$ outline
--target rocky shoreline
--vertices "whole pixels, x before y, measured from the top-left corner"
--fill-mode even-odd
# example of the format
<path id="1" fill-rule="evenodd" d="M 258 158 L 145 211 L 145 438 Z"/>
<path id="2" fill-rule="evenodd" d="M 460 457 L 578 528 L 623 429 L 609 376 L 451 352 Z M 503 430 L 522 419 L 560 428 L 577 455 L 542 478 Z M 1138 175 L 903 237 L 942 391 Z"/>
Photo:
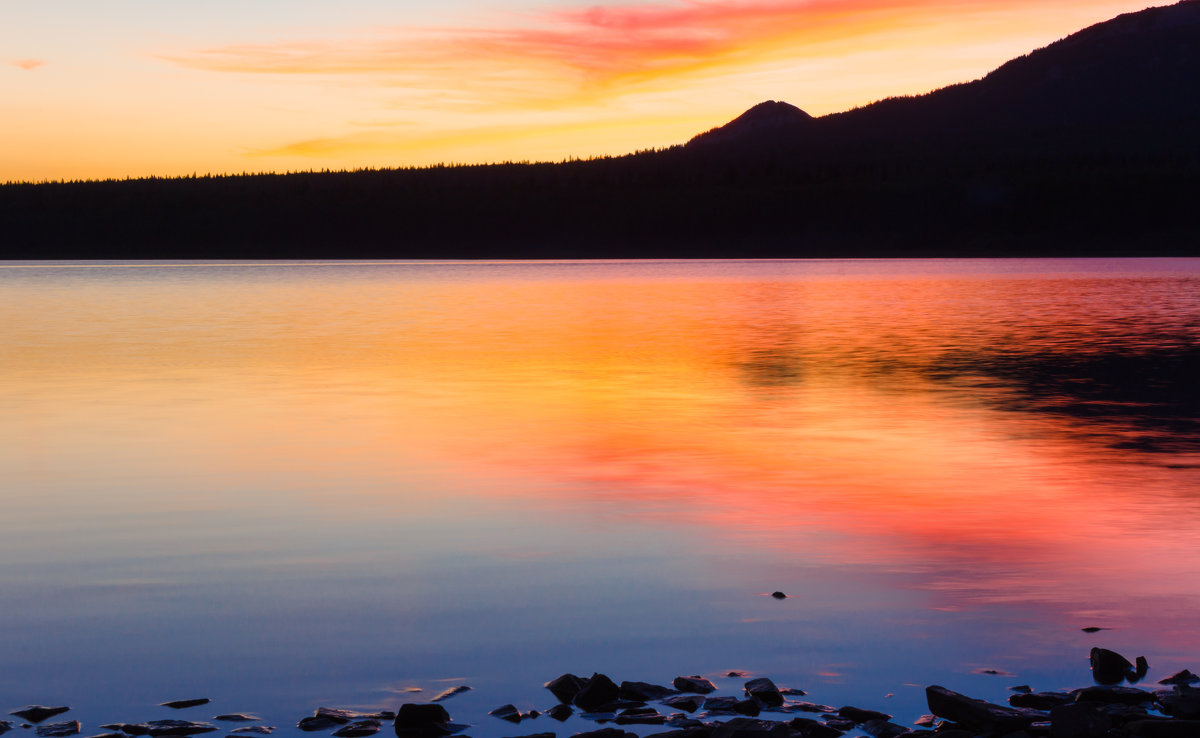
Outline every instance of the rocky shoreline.
<path id="1" fill-rule="evenodd" d="M 804 690 L 779 687 L 767 677 L 747 679 L 741 696 L 711 696 L 718 688 L 702 676 L 677 676 L 670 687 L 639 681 L 616 681 L 598 672 L 587 678 L 568 673 L 544 683 L 558 703 L 544 711 L 523 712 L 509 703 L 489 711 L 490 716 L 517 725 L 541 718 L 563 722 L 575 715 L 604 727 L 571 734 L 570 738 L 640 738 L 625 726 L 663 726 L 643 738 L 829 738 L 863 734 L 877 738 L 932 736 L 939 738 L 1200 738 L 1200 677 L 1187 670 L 1157 681 L 1158 688 L 1148 689 L 1132 686 L 1146 677 L 1150 666 L 1142 656 L 1132 662 L 1114 651 L 1094 647 L 1090 652 L 1091 675 L 1096 685 L 1068 691 L 1035 691 L 1027 685 L 1012 687 L 1008 706 L 975 699 L 934 684 L 925 688 L 929 712 L 910 726 L 897 724 L 888 713 L 848 705 L 838 707 L 803 701 Z M 368 738 L 390 727 L 397 738 L 464 738 L 469 725 L 454 722 L 442 702 L 471 688 L 457 685 L 425 703 L 405 703 L 396 710 L 370 713 L 323 707 L 297 721 L 296 727 L 303 732 L 326 732 L 337 738 Z M 87 738 L 128 738 L 132 736 L 189 736 L 221 731 L 215 723 L 173 719 L 131 723 L 109 723 Z M 25 721 L 19 727 L 33 730 L 39 738 L 66 738 L 83 733 L 80 721 L 45 722 L 69 711 L 69 707 L 32 705 L 9 713 Z M 227 728 L 228 738 L 272 734 L 276 727 L 258 724 Z M 261 723 L 261 718 L 247 713 L 217 715 L 212 720 L 223 723 Z M 512 731 L 513 738 L 558 738 L 542 719 L 538 731 Z M 166 708 L 185 709 L 210 703 L 202 698 L 162 703 Z M 17 728 L 11 721 L 0 720 L 0 735 Z M 746 677 L 732 672 L 727 677 Z"/>

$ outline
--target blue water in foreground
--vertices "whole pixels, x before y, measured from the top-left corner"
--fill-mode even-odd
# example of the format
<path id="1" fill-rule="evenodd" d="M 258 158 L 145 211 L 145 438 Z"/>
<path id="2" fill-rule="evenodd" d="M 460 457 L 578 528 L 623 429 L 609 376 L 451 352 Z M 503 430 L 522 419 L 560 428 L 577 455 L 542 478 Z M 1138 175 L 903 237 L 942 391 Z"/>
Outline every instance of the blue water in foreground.
<path id="1" fill-rule="evenodd" d="M 564 736 L 598 726 L 578 718 L 511 725 L 485 714 L 505 702 L 542 711 L 555 702 L 541 683 L 566 671 L 669 684 L 675 675 L 707 674 L 728 694 L 741 693 L 735 669 L 808 691 L 812 701 L 884 710 L 907 724 L 925 711 L 923 686 L 933 683 L 999 701 L 1015 683 L 1048 690 L 1088 684 L 1087 651 L 1097 644 L 1150 659 L 1152 680 L 1200 663 L 1200 398 L 1200 259 L 669 262 L 0 263 L 0 510 L 0 708 L 65 703 L 90 736 L 103 723 L 252 711 L 284 736 L 318 706 L 388 710 L 462 683 L 473 689 L 444 703 L 475 738 L 553 731 Z M 212 704 L 175 713 L 157 702 L 207 696 Z"/>

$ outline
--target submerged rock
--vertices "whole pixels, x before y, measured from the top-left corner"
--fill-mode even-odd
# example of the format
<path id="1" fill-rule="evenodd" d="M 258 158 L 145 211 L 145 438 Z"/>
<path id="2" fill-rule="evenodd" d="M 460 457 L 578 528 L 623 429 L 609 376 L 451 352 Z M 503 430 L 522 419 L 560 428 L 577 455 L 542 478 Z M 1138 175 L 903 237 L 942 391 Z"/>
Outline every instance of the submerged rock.
<path id="1" fill-rule="evenodd" d="M 160 706 L 176 709 L 183 709 L 208 704 L 211 700 L 207 698 L 194 698 L 160 703 Z"/>
<path id="2" fill-rule="evenodd" d="M 662 700 L 663 704 L 691 713 L 699 709 L 704 703 L 706 698 L 699 695 L 679 695 Z"/>
<path id="3" fill-rule="evenodd" d="M 673 679 L 673 686 L 681 692 L 700 694 L 709 694 L 716 691 L 717 687 L 709 680 L 700 676 L 680 676 Z"/>
<path id="4" fill-rule="evenodd" d="M 43 725 L 36 728 L 37 735 L 43 738 L 58 738 L 78 734 L 81 730 L 81 726 L 80 722 L 76 720 Z"/>
<path id="5" fill-rule="evenodd" d="M 909 728 L 886 720 L 877 719 L 868 721 L 860 727 L 866 734 L 875 738 L 897 738 L 912 732 Z"/>
<path id="6" fill-rule="evenodd" d="M 214 716 L 213 720 L 229 722 L 254 722 L 263 719 L 255 715 L 240 713 L 231 713 Z"/>
<path id="7" fill-rule="evenodd" d="M 841 717 L 852 721 L 856 724 L 862 724 L 874 720 L 881 720 L 885 721 L 889 720 L 894 716 L 877 711 L 860 708 L 853 706 L 845 706 L 837 709 L 837 714 Z"/>
<path id="8" fill-rule="evenodd" d="M 234 734 L 245 734 L 268 735 L 272 734 L 275 730 L 275 726 L 247 726 L 234 729 L 230 732 Z"/>
<path id="9" fill-rule="evenodd" d="M 23 718 L 31 723 L 37 724 L 51 717 L 67 712 L 71 708 L 64 706 L 49 707 L 38 705 L 31 705 L 11 712 L 8 714 Z"/>
<path id="10" fill-rule="evenodd" d="M 581 732 L 573 735 L 572 738 L 637 738 L 636 734 L 616 728 L 604 728 L 599 730 Z"/>
<path id="11" fill-rule="evenodd" d="M 321 707 L 314 712 L 314 717 L 319 718 L 325 718 L 333 721 L 339 724 L 345 724 L 358 717 L 363 717 L 358 713 L 344 709 Z"/>
<path id="12" fill-rule="evenodd" d="M 0 735 L 12 729 L 12 724 L 8 721 L 0 720 Z"/>
<path id="13" fill-rule="evenodd" d="M 786 599 L 787 595 L 781 591 L 774 591 L 771 596 L 776 599 L 781 600 Z"/>
<path id="14" fill-rule="evenodd" d="M 341 723 L 326 717 L 307 716 L 298 721 L 297 726 L 300 730 L 307 732 L 315 732 L 329 729 L 341 724 Z"/>
<path id="15" fill-rule="evenodd" d="M 464 692 L 471 690 L 471 687 L 466 685 L 456 685 L 441 692 L 431 699 L 432 702 L 441 702 Z"/>
<path id="16" fill-rule="evenodd" d="M 381 725 L 380 721 L 372 719 L 367 719 L 354 722 L 348 723 L 331 734 L 340 738 L 361 738 L 364 736 L 369 736 L 379 732 Z"/>

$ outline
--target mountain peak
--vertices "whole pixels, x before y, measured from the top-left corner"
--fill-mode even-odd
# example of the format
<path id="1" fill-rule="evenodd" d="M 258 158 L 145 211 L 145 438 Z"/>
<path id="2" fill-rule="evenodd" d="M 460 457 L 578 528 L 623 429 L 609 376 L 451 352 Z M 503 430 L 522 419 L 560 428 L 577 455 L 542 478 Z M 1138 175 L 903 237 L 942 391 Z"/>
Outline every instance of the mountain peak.
<path id="1" fill-rule="evenodd" d="M 699 145 L 721 144 L 739 141 L 751 142 L 762 137 L 771 137 L 780 133 L 792 131 L 813 121 L 813 117 L 798 107 L 782 101 L 768 100 L 755 105 L 727 124 L 698 135 L 689 142 L 688 146 Z"/>

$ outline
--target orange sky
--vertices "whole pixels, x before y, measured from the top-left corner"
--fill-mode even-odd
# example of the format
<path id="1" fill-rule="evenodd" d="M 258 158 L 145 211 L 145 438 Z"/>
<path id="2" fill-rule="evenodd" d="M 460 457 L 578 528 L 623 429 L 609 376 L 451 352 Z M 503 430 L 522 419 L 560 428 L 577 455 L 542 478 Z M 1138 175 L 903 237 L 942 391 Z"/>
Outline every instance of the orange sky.
<path id="1" fill-rule="evenodd" d="M 303 4 L 266 0 L 249 5 L 228 0 L 100 4 L 84 0 L 51 0 L 8 10 L 0 35 L 0 181 L 397 166 L 596 156 L 671 145 L 728 120 L 764 99 L 784 99 L 818 116 L 896 94 L 912 94 L 979 77 L 1004 61 L 1112 16 L 1146 7 L 1135 0 L 663 0 L 583 4 L 570 0 L 451 0 L 436 7 L 374 0 Z"/>

